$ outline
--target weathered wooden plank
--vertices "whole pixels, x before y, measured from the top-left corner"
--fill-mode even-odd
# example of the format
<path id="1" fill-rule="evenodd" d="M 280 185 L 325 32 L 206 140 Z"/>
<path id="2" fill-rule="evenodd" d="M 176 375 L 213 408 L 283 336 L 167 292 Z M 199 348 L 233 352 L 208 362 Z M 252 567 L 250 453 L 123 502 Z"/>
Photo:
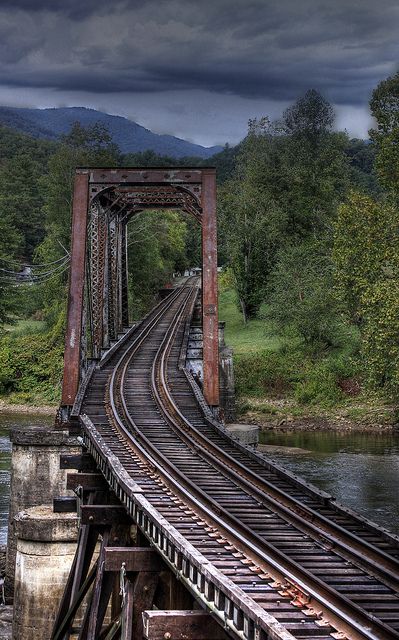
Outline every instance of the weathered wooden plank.
<path id="1" fill-rule="evenodd" d="M 104 572 L 104 552 L 109 539 L 110 531 L 104 531 L 99 557 L 96 578 L 93 587 L 93 594 L 90 609 L 88 616 L 87 635 L 82 627 L 81 640 L 96 640 L 99 636 L 106 612 L 108 603 L 112 592 L 113 584 L 113 576 Z"/>
<path id="2" fill-rule="evenodd" d="M 142 613 L 152 607 L 154 596 L 158 581 L 158 572 L 141 572 L 138 573 L 134 583 L 133 598 L 133 614 L 132 635 L 131 639 L 126 636 L 126 640 L 130 640 L 143 637 L 143 618 Z M 125 640 L 122 634 L 121 639 Z"/>
<path id="3" fill-rule="evenodd" d="M 53 499 L 53 509 L 55 513 L 77 513 L 77 498 L 68 496 L 60 496 Z"/>
<path id="4" fill-rule="evenodd" d="M 103 491 L 108 489 L 109 487 L 105 479 L 101 474 L 93 473 L 74 473 L 72 472 L 67 474 L 67 489 L 75 490 L 80 485 L 84 490 L 91 491 Z"/>
<path id="5" fill-rule="evenodd" d="M 132 522 L 131 516 L 127 513 L 125 508 L 121 505 L 81 505 L 81 520 L 82 524 L 106 525 L 106 526 L 122 524 L 128 524 Z"/>
<path id="6" fill-rule="evenodd" d="M 134 602 L 134 583 L 129 580 L 126 580 L 125 585 L 125 599 L 123 608 L 121 614 L 121 640 L 133 640 L 133 636 Z"/>
<path id="7" fill-rule="evenodd" d="M 97 470 L 97 466 L 93 458 L 90 454 L 86 453 L 70 455 L 60 455 L 60 469 L 73 469 L 85 472 L 94 472 Z"/>
<path id="8" fill-rule="evenodd" d="M 69 437 L 70 436 L 79 436 L 82 434 L 82 430 L 80 424 L 75 420 L 70 420 L 67 424 L 66 428 L 68 428 Z"/>
<path id="9" fill-rule="evenodd" d="M 165 566 L 161 558 L 154 549 L 147 547 L 105 547 L 105 571 L 120 571 L 124 562 L 126 572 L 138 572 L 142 571 L 149 572 L 159 572 L 163 570 Z"/>
<path id="10" fill-rule="evenodd" d="M 193 608 L 194 600 L 193 596 L 187 589 L 181 581 L 177 579 L 175 575 L 169 569 L 165 569 L 159 573 L 159 580 L 157 588 L 157 599 L 156 597 L 157 608 L 164 610 L 190 610 Z"/>
<path id="11" fill-rule="evenodd" d="M 227 636 L 223 629 L 209 613 L 202 611 L 168 610 L 159 610 L 155 611 L 143 611 L 143 632 L 145 640 L 165 640 L 166 637 L 170 640 L 225 640 Z"/>

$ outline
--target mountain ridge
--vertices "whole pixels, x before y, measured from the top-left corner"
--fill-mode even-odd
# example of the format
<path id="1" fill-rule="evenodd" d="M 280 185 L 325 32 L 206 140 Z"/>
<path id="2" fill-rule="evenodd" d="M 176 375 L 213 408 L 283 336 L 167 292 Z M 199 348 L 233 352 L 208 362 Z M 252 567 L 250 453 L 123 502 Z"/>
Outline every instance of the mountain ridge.
<path id="1" fill-rule="evenodd" d="M 207 158 L 221 151 L 223 147 L 217 145 L 210 147 L 204 147 L 177 137 L 165 134 L 157 134 L 137 123 L 121 116 L 117 116 L 85 107 L 58 107 L 42 109 L 0 106 L 0 124 L 7 126 L 36 138 L 57 140 L 63 135 L 68 134 L 73 124 L 78 121 L 84 126 L 90 126 L 96 123 L 101 123 L 107 127 L 111 136 L 120 149 L 122 153 L 133 153 L 150 150 L 162 155 L 167 155 L 178 158 L 189 156 Z"/>

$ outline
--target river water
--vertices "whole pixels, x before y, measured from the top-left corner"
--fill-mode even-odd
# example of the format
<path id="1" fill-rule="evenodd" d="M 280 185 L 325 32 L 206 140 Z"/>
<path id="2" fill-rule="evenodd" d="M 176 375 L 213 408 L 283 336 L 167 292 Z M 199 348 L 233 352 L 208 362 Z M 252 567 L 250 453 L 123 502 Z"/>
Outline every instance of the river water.
<path id="1" fill-rule="evenodd" d="M 264 453 L 276 460 L 281 465 L 334 496 L 339 501 L 352 508 L 362 515 L 387 528 L 399 535 L 399 434 L 391 434 L 316 432 L 289 433 L 263 432 L 260 440 L 268 447 L 261 447 Z"/>
<path id="2" fill-rule="evenodd" d="M 351 507 L 363 515 L 399 534 L 399 492 L 398 488 L 399 468 L 399 436 L 390 434 L 375 435 L 350 433 L 342 434 L 331 432 L 305 432 L 293 434 L 287 433 L 263 432 L 261 442 L 267 445 L 267 454 L 282 465 L 335 496 L 338 500 Z M 10 478 L 11 445 L 9 439 L 9 431 L 12 426 L 51 424 L 53 418 L 49 416 L 33 416 L 21 414 L 0 414 L 0 544 L 6 543 Z"/>

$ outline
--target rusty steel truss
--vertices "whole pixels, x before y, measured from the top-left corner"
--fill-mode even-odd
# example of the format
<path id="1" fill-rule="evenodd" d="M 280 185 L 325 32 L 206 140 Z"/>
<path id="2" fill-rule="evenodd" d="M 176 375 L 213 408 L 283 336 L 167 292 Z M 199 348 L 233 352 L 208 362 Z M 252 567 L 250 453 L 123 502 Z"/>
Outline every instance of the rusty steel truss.
<path id="1" fill-rule="evenodd" d="M 71 259 L 62 398 L 61 406 L 70 412 L 90 363 L 99 359 L 102 353 L 128 324 L 128 288 L 126 226 L 131 217 L 146 209 L 177 209 L 194 216 L 202 228 L 202 312 L 203 334 L 203 393 L 209 405 L 219 406 L 217 282 L 216 197 L 216 183 L 215 168 L 78 168 L 75 176 L 72 219 Z"/>

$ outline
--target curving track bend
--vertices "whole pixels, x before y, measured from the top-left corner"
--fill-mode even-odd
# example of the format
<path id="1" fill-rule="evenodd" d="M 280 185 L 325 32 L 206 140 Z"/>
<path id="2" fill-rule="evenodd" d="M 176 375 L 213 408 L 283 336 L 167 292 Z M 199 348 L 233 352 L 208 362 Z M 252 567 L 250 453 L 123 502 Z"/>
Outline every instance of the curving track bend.
<path id="1" fill-rule="evenodd" d="M 399 539 L 334 502 L 332 497 L 312 487 L 236 441 L 213 418 L 192 378 L 183 366 L 189 323 L 198 292 L 195 279 L 172 293 L 110 350 L 94 373 L 86 393 L 81 412 L 85 443 L 119 497 L 150 541 L 187 586 L 233 635 L 250 640 L 259 638 L 324 640 L 328 638 L 383 640 L 399 639 Z"/>

